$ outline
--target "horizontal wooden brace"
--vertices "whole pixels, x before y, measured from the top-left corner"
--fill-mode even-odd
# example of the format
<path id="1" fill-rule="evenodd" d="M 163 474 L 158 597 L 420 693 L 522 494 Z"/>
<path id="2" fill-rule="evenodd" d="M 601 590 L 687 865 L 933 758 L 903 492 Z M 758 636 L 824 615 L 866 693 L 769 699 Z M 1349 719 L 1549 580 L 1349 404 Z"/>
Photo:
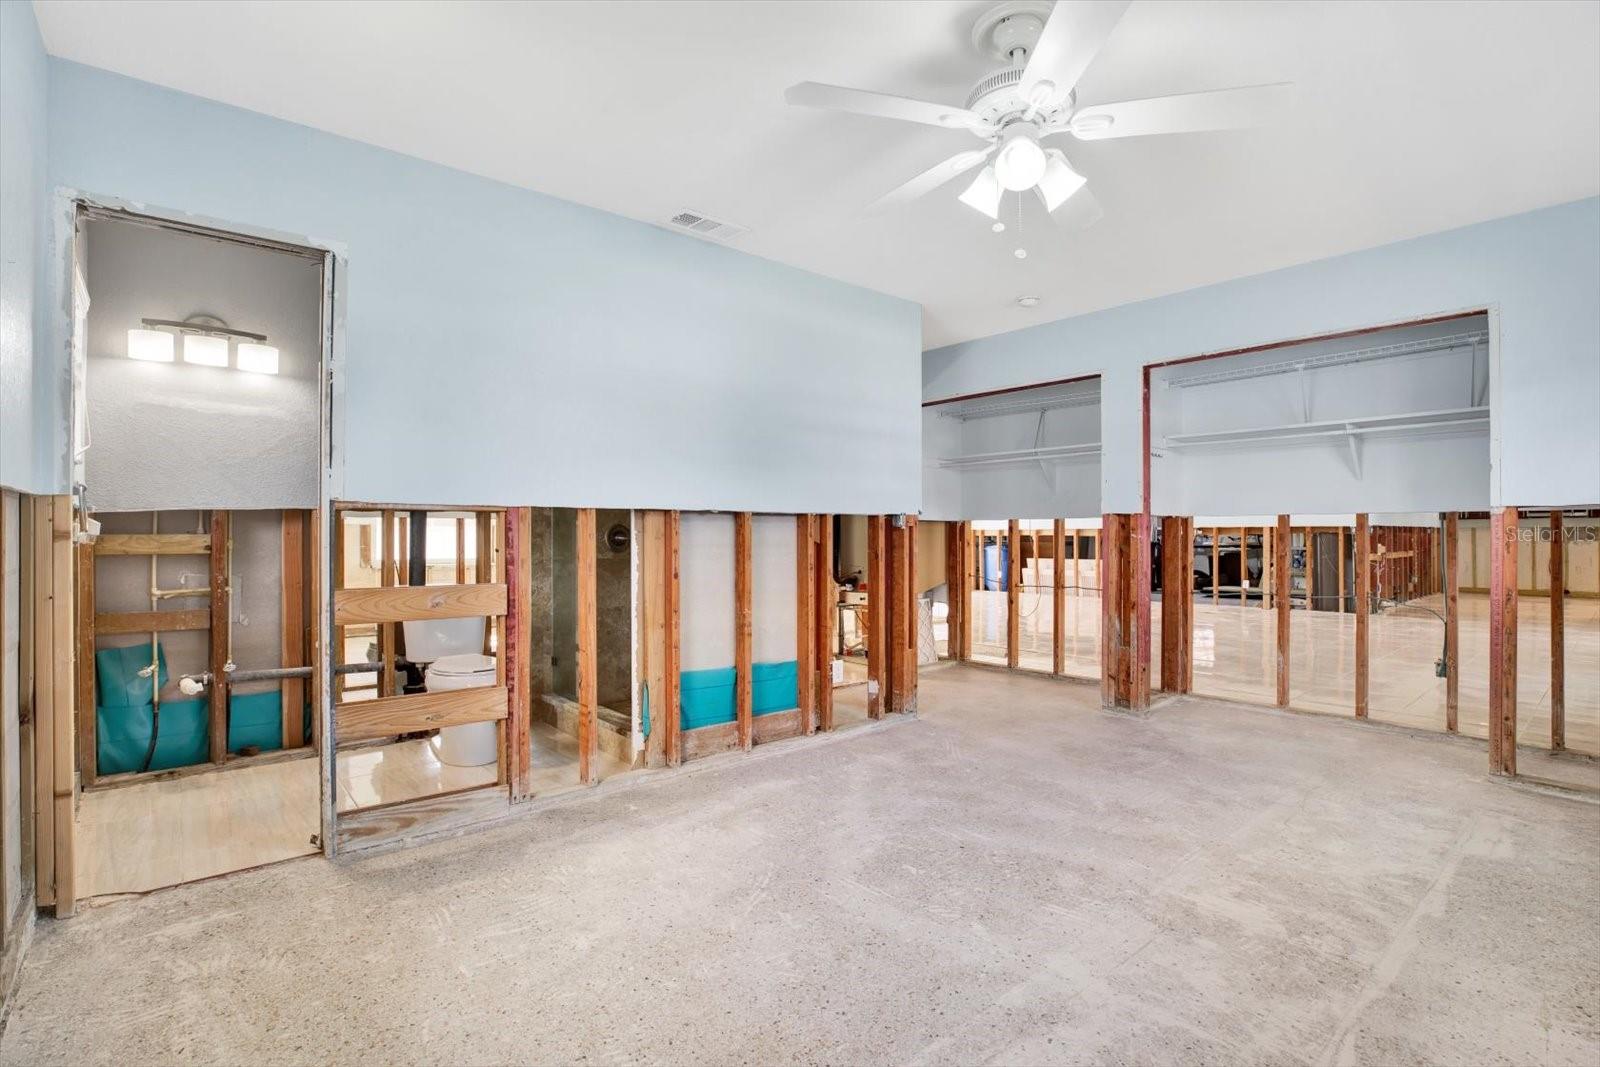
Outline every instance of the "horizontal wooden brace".
<path id="1" fill-rule="evenodd" d="M 503 584 L 454 585 L 344 589 L 335 592 L 334 625 L 341 626 L 370 623 L 384 623 L 482 616 L 497 616 L 505 614 L 507 609 L 507 587 Z"/>
<path id="2" fill-rule="evenodd" d="M 402 695 L 339 705 L 334 709 L 335 735 L 340 743 L 360 741 L 406 733 L 504 719 L 508 714 L 508 690 L 502 685 L 449 691 Z"/>
<path id="3" fill-rule="evenodd" d="M 211 625 L 211 614 L 208 609 L 192 610 L 104 613 L 95 615 L 95 634 L 99 636 L 162 632 L 208 630 Z"/>
<path id="4" fill-rule="evenodd" d="M 208 555 L 210 551 L 210 537 L 206 534 L 160 534 L 139 533 L 135 534 L 102 534 L 92 543 L 96 556 L 156 556 Z"/>

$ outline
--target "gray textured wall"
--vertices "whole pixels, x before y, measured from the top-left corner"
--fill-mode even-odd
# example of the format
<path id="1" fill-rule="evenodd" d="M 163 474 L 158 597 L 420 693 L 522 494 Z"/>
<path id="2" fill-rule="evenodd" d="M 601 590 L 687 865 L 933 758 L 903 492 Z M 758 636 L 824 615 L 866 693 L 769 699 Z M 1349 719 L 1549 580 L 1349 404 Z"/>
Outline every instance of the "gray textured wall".
<path id="1" fill-rule="evenodd" d="M 95 221 L 87 225 L 88 336 L 87 401 L 89 440 L 86 469 L 89 502 L 95 511 L 194 508 L 308 508 L 316 506 L 319 409 L 316 383 L 321 295 L 321 265 L 292 255 L 122 222 Z M 177 361 L 169 365 L 127 359 L 127 331 L 146 317 L 181 320 L 195 312 L 219 316 L 235 328 L 264 334 L 280 351 L 280 374 L 267 376 L 183 363 L 179 341 Z"/>

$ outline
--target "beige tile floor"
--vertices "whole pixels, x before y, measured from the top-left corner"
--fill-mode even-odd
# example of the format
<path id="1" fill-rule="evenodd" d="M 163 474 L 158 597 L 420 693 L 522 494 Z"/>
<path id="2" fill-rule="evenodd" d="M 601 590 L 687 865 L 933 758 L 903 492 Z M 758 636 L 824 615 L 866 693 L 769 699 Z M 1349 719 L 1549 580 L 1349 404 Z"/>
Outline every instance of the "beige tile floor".
<path id="1" fill-rule="evenodd" d="M 142 892 L 314 853 L 311 838 L 318 830 L 316 760 L 303 759 L 94 791 L 82 795 L 75 838 L 80 897 Z M 440 763 L 428 738 L 341 753 L 338 760 L 338 803 L 340 812 L 494 783 L 497 767 L 459 768 Z M 576 739 L 540 722 L 533 725 L 533 791 L 543 795 L 578 786 Z M 628 766 L 602 753 L 598 770 L 601 779 L 627 772 Z"/>
<path id="2" fill-rule="evenodd" d="M 1430 596 L 1371 616 L 1369 714 L 1373 720 L 1417 728 L 1445 730 L 1445 681 L 1433 671 L 1443 643 L 1442 597 Z M 1195 601 L 1194 689 L 1197 694 L 1256 703 L 1275 702 L 1275 613 L 1258 602 L 1213 604 L 1202 596 Z M 1296 610 L 1291 621 L 1290 706 L 1337 715 L 1354 715 L 1354 615 Z M 1569 598 L 1565 601 L 1566 742 L 1571 751 L 1600 755 L 1600 600 Z M 1518 733 L 1520 744 L 1548 745 L 1550 724 L 1550 607 L 1547 598 L 1524 597 L 1519 600 Z M 1460 732 L 1469 736 L 1486 737 L 1488 680 L 1488 599 L 1483 595 L 1463 594 L 1460 599 L 1461 678 L 1458 717 Z M 1099 667 L 1100 602 L 1095 591 L 1067 592 L 1067 674 L 1097 679 Z M 1019 667 L 1048 673 L 1052 667 L 1052 591 L 1024 588 L 1021 599 Z M 1004 592 L 973 592 L 973 660 L 984 663 L 1006 664 Z M 1151 605 L 1151 635 L 1160 635 L 1161 604 L 1158 598 Z M 1152 687 L 1160 685 L 1160 656 L 1152 655 Z"/>

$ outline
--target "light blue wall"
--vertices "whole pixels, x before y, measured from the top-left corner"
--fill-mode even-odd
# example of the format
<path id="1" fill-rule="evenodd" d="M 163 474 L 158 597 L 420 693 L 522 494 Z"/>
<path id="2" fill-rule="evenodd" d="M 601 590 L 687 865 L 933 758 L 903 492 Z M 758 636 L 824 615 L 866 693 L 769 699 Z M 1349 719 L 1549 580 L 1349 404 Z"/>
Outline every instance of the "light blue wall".
<path id="1" fill-rule="evenodd" d="M 924 358 L 924 399 L 933 399 L 1090 373 L 1102 373 L 1102 506 L 1105 512 L 1132 512 L 1140 509 L 1141 397 L 1143 364 L 1482 307 L 1498 311 L 1500 374 L 1491 378 L 1492 438 L 1499 443 L 1490 477 L 1490 499 L 1496 504 L 1526 506 L 1600 504 L 1600 439 L 1594 415 L 1600 402 L 1600 199 L 1590 199 L 930 351 Z"/>
<path id="2" fill-rule="evenodd" d="M 58 480 L 47 468 L 53 445 L 51 424 L 36 417 L 35 337 L 40 307 L 35 295 L 41 271 L 46 181 L 46 108 L 47 62 L 31 3 L 0 3 L 0 485 L 35 493 L 54 486 Z"/>
<path id="3" fill-rule="evenodd" d="M 340 245 L 349 257 L 343 424 L 343 498 L 381 502 L 697 508 L 837 512 L 916 511 L 920 492 L 920 314 L 918 306 L 605 213 L 80 65 L 50 60 L 50 185 Z M 65 454 L 65 360 L 53 377 L 57 457 Z"/>

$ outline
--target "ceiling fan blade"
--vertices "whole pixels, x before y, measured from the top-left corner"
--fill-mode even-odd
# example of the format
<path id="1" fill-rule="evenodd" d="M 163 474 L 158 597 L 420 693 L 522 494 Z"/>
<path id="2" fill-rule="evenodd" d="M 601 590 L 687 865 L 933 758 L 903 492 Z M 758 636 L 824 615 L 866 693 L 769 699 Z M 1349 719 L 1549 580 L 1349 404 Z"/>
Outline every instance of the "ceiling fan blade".
<path id="1" fill-rule="evenodd" d="M 1130 0 L 1060 0 L 1055 5 L 1029 57 L 1018 88 L 1024 98 L 1039 104 L 1061 99 L 1074 88 L 1101 49 L 1129 6 Z"/>
<path id="2" fill-rule="evenodd" d="M 1186 94 L 1084 107 L 1073 115 L 1068 128 L 1081 141 L 1173 133 L 1246 128 L 1266 124 L 1287 109 L 1293 101 L 1294 87 L 1291 82 Z"/>
<path id="3" fill-rule="evenodd" d="M 995 150 L 991 147 L 961 153 L 944 160 L 874 201 L 869 207 L 869 211 L 878 211 L 907 203 L 929 193 L 953 179 L 979 165 Z"/>
<path id="4" fill-rule="evenodd" d="M 1058 228 L 1069 231 L 1082 231 L 1093 225 L 1101 219 L 1105 212 L 1088 187 L 1082 187 L 1053 212 L 1049 211 L 1042 191 L 1036 190 L 1041 203 L 1045 203 L 1046 212 L 1051 220 Z"/>
<path id="5" fill-rule="evenodd" d="M 872 116 L 902 120 L 955 129 L 967 129 L 984 124 L 980 115 L 966 109 L 887 94 L 804 81 L 790 87 L 785 94 L 786 101 L 791 105 L 843 111 Z"/>

